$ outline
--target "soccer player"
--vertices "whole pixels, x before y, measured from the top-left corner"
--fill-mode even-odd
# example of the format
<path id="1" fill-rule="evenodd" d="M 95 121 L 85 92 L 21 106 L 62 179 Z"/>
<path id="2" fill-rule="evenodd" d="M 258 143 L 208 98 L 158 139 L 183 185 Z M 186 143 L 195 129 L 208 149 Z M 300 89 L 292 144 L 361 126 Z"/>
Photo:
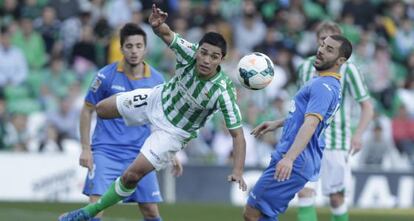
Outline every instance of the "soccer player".
<path id="1" fill-rule="evenodd" d="M 250 193 L 245 207 L 244 216 L 245 221 L 254 221 L 277 220 L 279 214 L 286 210 L 289 202 L 304 186 L 309 180 L 313 180 L 318 176 L 324 146 L 319 138 L 323 131 L 327 127 L 333 116 L 339 107 L 341 98 L 341 90 L 339 68 L 350 56 L 352 52 L 352 46 L 346 38 L 339 35 L 333 35 L 326 38 L 319 47 L 313 65 L 318 72 L 318 76 L 314 78 L 299 90 L 293 99 L 288 116 L 284 119 L 265 122 L 253 129 L 252 134 L 256 137 L 283 126 L 283 131 L 275 151 L 272 154 L 271 162 L 265 170 Z"/>
<path id="2" fill-rule="evenodd" d="M 201 128 L 213 113 L 220 110 L 224 117 L 226 125 L 233 139 L 234 165 L 232 172 L 226 179 L 230 182 L 235 182 L 239 184 L 239 188 L 245 191 L 247 187 L 242 176 L 244 167 L 245 151 L 245 140 L 242 128 L 241 115 L 239 108 L 236 102 L 236 93 L 233 83 L 221 69 L 220 64 L 223 60 L 227 50 L 226 42 L 220 34 L 210 32 L 205 34 L 198 44 L 188 42 L 172 31 L 165 22 L 168 14 L 153 5 L 152 12 L 149 18 L 149 22 L 156 34 L 175 52 L 177 64 L 174 77 L 167 83 L 153 89 L 139 89 L 116 96 L 112 96 L 98 103 L 96 111 L 101 118 L 112 118 L 121 116 L 128 125 L 137 125 L 150 122 L 152 126 L 151 134 L 144 143 L 139 155 L 123 174 L 115 181 L 98 202 L 90 204 L 83 208 L 65 214 L 58 219 L 62 221 L 76 221 L 89 220 L 101 211 L 108 207 L 113 205 L 132 194 L 138 181 L 149 172 L 162 169 L 170 162 L 175 153 L 185 147 L 186 143 L 197 135 L 197 131 Z"/>
<path id="3" fill-rule="evenodd" d="M 373 107 L 370 101 L 369 93 L 361 75 L 356 66 L 349 60 L 343 64 L 339 70 L 341 75 L 342 103 L 338 112 L 333 119 L 330 125 L 324 132 L 326 147 L 325 145 L 324 156 L 321 165 L 321 174 L 322 190 L 323 194 L 329 196 L 332 215 L 332 221 L 347 221 L 348 217 L 347 206 L 344 199 L 345 195 L 346 185 L 351 177 L 351 171 L 347 159 L 349 155 L 359 152 L 362 147 L 361 141 L 363 133 L 367 127 L 373 116 Z M 316 210 L 314 206 L 315 191 L 316 183 L 312 182 L 306 184 L 304 189 L 298 193 L 299 199 L 298 221 L 317 221 Z M 298 71 L 300 85 L 303 85 L 310 80 L 316 75 L 316 70 L 312 65 L 317 57 L 313 56 L 306 59 L 300 67 Z M 318 45 L 322 44 L 324 39 L 328 36 L 333 35 L 340 35 L 341 31 L 338 25 L 332 22 L 326 21 L 318 25 L 317 30 Z M 361 108 L 358 125 L 353 135 L 351 131 L 350 120 L 352 104 L 355 100 Z"/>
<path id="4" fill-rule="evenodd" d="M 122 119 L 117 119 L 105 120 L 98 117 L 92 140 L 92 144 L 90 144 L 90 131 L 92 115 L 98 102 L 115 94 L 140 88 L 151 88 L 164 82 L 163 77 L 159 72 L 149 65 L 143 60 L 147 51 L 146 44 L 146 34 L 141 28 L 134 24 L 128 22 L 120 31 L 120 37 L 121 51 L 123 55 L 123 61 L 107 65 L 99 71 L 90 87 L 85 99 L 85 103 L 82 109 L 80 119 L 80 130 L 82 149 L 79 161 L 81 166 L 87 167 L 89 171 L 84 188 L 83 193 L 89 197 L 90 202 L 97 202 L 102 194 L 108 189 L 110 185 L 133 161 L 139 152 L 145 140 L 150 135 L 150 129 L 148 125 L 129 127 L 126 126 Z M 134 193 L 123 201 L 126 202 L 137 202 L 145 221 L 159 221 L 161 220 L 158 210 L 157 203 L 162 201 L 155 172 L 150 172 L 139 183 Z M 101 221 L 103 213 L 102 211 L 92 221 Z"/>

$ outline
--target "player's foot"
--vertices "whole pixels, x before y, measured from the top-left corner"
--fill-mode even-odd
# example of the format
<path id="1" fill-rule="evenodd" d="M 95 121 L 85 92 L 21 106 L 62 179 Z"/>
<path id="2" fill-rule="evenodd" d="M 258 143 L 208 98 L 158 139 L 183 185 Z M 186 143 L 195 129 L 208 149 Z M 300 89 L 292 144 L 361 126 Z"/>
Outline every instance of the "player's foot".
<path id="1" fill-rule="evenodd" d="M 66 213 L 62 215 L 58 218 L 58 221 L 90 221 L 92 218 L 86 211 L 82 209 L 77 209 L 79 210 L 76 210 Z"/>

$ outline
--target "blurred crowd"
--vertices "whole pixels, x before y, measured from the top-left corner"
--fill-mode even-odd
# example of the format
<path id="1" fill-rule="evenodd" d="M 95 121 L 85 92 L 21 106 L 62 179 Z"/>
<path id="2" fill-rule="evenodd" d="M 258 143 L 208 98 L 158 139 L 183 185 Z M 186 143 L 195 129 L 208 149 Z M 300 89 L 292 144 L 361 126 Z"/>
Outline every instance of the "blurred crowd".
<path id="1" fill-rule="evenodd" d="M 169 14 L 168 21 L 172 29 L 190 41 L 197 42 L 205 31 L 217 31 L 224 35 L 229 44 L 229 52 L 222 66 L 237 85 L 237 63 L 241 56 L 254 51 L 263 52 L 271 58 L 275 65 L 275 77 L 270 86 L 260 91 L 252 91 L 238 86 L 238 99 L 244 116 L 247 147 L 246 166 L 262 166 L 266 164 L 280 134 L 269 134 L 258 139 L 249 135 L 252 128 L 260 122 L 285 116 L 291 97 L 297 89 L 297 69 L 305 57 L 315 54 L 317 46 L 315 28 L 319 21 L 331 20 L 340 24 L 345 36 L 352 41 L 354 48 L 352 59 L 358 66 L 372 95 L 376 110 L 376 115 L 365 135 L 363 152 L 353 158 L 353 167 L 387 170 L 408 169 L 414 166 L 414 1 L 384 0 L 228 0 L 156 0 L 152 1 L 122 0 L 0 0 L 0 150 L 30 152 L 80 151 L 78 129 L 79 115 L 87 89 L 97 70 L 109 63 L 121 60 L 118 30 L 127 22 L 134 22 L 145 30 L 148 36 L 148 62 L 164 73 L 167 80 L 174 72 L 175 60 L 173 54 L 153 33 L 147 21 L 153 1 Z M 221 116 L 217 115 L 200 133 L 199 137 L 191 142 L 180 156 L 185 163 L 224 165 L 232 161 L 232 140 L 222 123 Z M 358 107 L 353 114 L 355 121 L 358 116 Z"/>

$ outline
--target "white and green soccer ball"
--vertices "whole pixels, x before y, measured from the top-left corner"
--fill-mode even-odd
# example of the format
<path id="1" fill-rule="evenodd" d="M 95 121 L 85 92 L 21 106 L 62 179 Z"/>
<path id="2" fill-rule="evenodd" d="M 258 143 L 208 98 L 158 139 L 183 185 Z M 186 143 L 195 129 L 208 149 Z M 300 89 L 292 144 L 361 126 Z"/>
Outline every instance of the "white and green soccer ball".
<path id="1" fill-rule="evenodd" d="M 274 66 L 272 62 L 269 57 L 262 53 L 255 52 L 244 56 L 241 58 L 238 64 L 238 78 L 241 84 L 245 87 L 254 90 L 259 90 L 265 88 L 272 80 L 274 76 Z"/>

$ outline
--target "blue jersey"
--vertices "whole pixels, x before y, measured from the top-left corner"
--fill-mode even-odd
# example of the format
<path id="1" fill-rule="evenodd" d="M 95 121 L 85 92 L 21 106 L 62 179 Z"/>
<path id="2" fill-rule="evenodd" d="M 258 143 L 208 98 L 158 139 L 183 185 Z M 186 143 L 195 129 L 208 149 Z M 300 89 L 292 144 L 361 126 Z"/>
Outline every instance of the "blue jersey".
<path id="1" fill-rule="evenodd" d="M 164 82 L 163 76 L 156 70 L 149 65 L 145 63 L 144 68 L 145 70 L 143 78 L 135 79 L 131 76 L 127 76 L 123 70 L 123 62 L 110 64 L 104 67 L 96 74 L 95 78 L 90 87 L 85 99 L 86 104 L 95 106 L 100 101 L 117 93 L 129 91 L 139 88 L 151 88 Z M 125 154 L 131 151 L 136 153 L 131 157 L 135 158 L 142 145 L 150 133 L 150 129 L 148 125 L 130 127 L 126 126 L 122 118 L 120 118 L 105 120 L 98 117 L 91 144 L 92 150 L 100 149 L 98 150 L 116 154 Z"/>
<path id="2" fill-rule="evenodd" d="M 298 174 L 302 175 L 305 179 L 312 180 L 316 180 L 319 173 L 322 154 L 325 145 L 320 137 L 324 129 L 328 126 L 340 104 L 341 94 L 340 75 L 333 73 L 326 73 L 314 78 L 298 91 L 293 100 L 289 114 L 285 121 L 281 138 L 272 156 L 277 159 L 281 159 L 291 147 L 295 139 L 300 128 L 304 122 L 305 116 L 310 115 L 316 116 L 321 120 L 305 149 L 297 158 L 294 163 L 293 168 Z"/>

